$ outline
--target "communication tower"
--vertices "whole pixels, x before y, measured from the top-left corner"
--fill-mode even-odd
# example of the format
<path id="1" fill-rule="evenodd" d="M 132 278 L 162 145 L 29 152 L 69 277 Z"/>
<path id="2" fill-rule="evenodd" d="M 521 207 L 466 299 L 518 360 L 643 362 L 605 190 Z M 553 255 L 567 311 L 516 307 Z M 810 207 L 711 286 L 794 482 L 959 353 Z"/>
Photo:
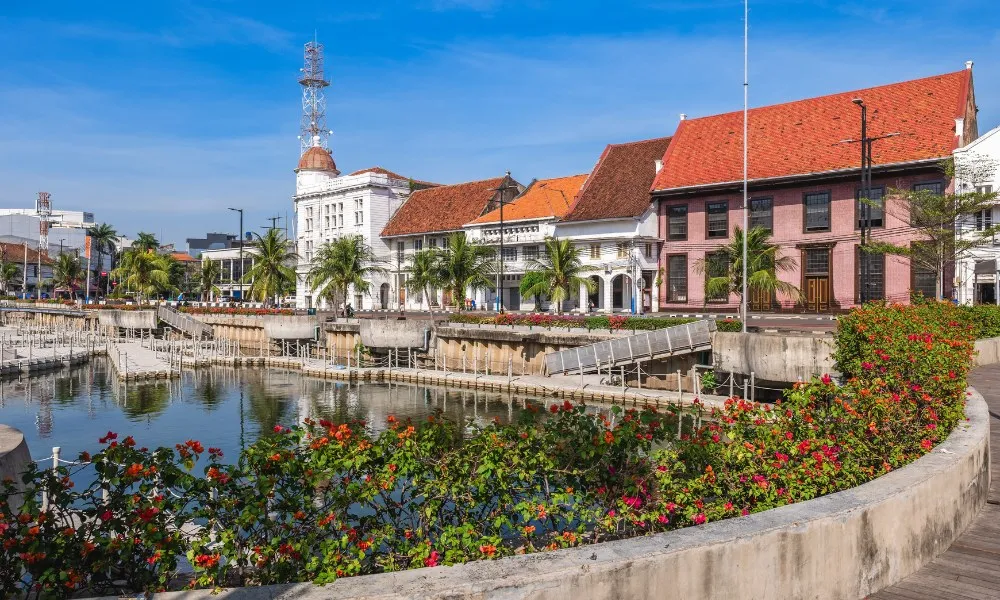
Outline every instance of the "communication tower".
<path id="1" fill-rule="evenodd" d="M 51 195 L 47 192 L 38 192 L 38 196 L 36 202 L 36 213 L 40 220 L 39 227 L 39 251 L 48 252 L 48 233 L 52 211 L 51 204 Z"/>
<path id="2" fill-rule="evenodd" d="M 317 146 L 328 149 L 328 139 L 331 132 L 326 127 L 326 102 L 324 88 L 330 85 L 329 81 L 325 79 L 324 70 L 323 45 L 315 41 L 304 44 L 304 66 L 301 70 L 302 74 L 298 81 L 302 87 L 302 106 L 303 110 L 300 126 L 300 153 L 304 154 L 310 147 Z"/>

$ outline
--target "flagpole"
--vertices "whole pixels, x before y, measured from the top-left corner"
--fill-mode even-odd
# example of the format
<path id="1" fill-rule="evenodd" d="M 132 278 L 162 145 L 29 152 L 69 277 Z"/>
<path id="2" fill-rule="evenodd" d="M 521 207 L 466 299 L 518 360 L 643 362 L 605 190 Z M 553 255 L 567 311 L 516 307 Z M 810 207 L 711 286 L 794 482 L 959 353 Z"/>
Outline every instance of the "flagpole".
<path id="1" fill-rule="evenodd" d="M 86 281 L 85 304 L 90 304 L 89 299 L 91 279 L 91 258 L 92 254 L 91 247 L 91 238 L 89 235 L 85 237 L 87 260 L 87 274 Z"/>
<path id="2" fill-rule="evenodd" d="M 742 332 L 747 333 L 748 307 L 747 299 L 748 287 L 747 279 L 748 273 L 748 216 L 749 212 L 748 197 L 748 70 L 748 0 L 744 0 L 744 79 L 743 90 L 744 94 L 743 121 L 743 231 L 742 258 L 742 292 L 741 301 L 742 323 Z"/>

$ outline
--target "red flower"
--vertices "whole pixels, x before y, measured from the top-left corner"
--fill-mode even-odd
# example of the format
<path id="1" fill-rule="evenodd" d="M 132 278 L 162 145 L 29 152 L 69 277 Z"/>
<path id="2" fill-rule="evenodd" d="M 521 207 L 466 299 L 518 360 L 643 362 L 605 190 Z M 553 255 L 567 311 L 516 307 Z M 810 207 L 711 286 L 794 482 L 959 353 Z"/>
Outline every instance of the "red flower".
<path id="1" fill-rule="evenodd" d="M 117 439 L 118 435 L 115 433 L 110 431 L 103 437 L 99 438 L 99 443 L 104 444 L 109 441 Z"/>
<path id="2" fill-rule="evenodd" d="M 932 449 L 933 445 L 932 441 L 929 439 L 925 439 L 921 441 L 921 446 L 925 451 L 929 451 Z"/>
<path id="3" fill-rule="evenodd" d="M 436 550 L 432 550 L 430 554 L 424 561 L 425 567 L 433 567 L 438 566 L 439 562 L 440 555 Z"/>
<path id="4" fill-rule="evenodd" d="M 556 404 L 552 404 L 550 407 L 550 412 L 554 413 L 558 413 L 559 411 L 559 406 Z"/>
<path id="5" fill-rule="evenodd" d="M 200 568 L 207 569 L 211 568 L 217 565 L 220 559 L 220 554 L 202 554 L 195 557 L 195 565 Z"/>
<path id="6" fill-rule="evenodd" d="M 821 379 L 822 383 L 828 385 L 832 383 L 832 379 L 830 375 L 828 374 L 824 374 Z"/>
<path id="7" fill-rule="evenodd" d="M 705 515 L 702 513 L 698 513 L 693 517 L 693 521 L 696 525 L 700 525 L 705 523 L 707 519 Z"/>
<path id="8" fill-rule="evenodd" d="M 100 517 L 102 521 L 108 521 L 112 519 L 113 515 L 111 511 L 105 511 Z"/>

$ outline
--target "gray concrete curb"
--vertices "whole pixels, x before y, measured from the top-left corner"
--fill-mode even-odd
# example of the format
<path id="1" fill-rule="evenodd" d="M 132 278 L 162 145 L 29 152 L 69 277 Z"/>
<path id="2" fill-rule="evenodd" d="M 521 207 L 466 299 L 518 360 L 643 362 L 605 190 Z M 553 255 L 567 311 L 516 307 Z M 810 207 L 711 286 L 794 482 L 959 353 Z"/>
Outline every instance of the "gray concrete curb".
<path id="1" fill-rule="evenodd" d="M 902 580 L 945 550 L 971 523 L 986 500 L 989 487 L 989 415 L 983 396 L 971 389 L 966 411 L 967 420 L 930 454 L 901 469 L 853 489 L 761 513 L 662 534 L 565 550 L 443 567 L 341 579 L 328 586 L 297 584 L 213 591 L 202 590 L 157 594 L 165 600 L 209 600 L 213 598 L 287 599 L 395 599 L 408 598 L 487 599 L 679 599 L 860 598 Z"/>

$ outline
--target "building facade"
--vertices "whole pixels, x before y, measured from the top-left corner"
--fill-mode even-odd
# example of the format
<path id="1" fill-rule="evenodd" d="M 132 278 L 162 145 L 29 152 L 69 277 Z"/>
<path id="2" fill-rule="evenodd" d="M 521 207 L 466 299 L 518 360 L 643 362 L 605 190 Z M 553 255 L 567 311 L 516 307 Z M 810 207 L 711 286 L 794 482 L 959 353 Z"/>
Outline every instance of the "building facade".
<path id="1" fill-rule="evenodd" d="M 524 187 L 508 174 L 502 177 L 415 190 L 388 222 L 381 232 L 381 239 L 391 253 L 388 260 L 389 280 L 380 282 L 375 295 L 376 309 L 407 309 L 424 310 L 453 304 L 453 300 L 441 290 L 429 290 L 429 298 L 420 293 L 408 293 L 406 286 L 414 253 L 426 248 L 445 247 L 449 235 L 464 231 L 464 226 L 487 213 L 499 208 L 502 195 L 507 194 L 505 202 L 524 191 Z M 478 308 L 495 304 L 494 292 L 489 289 L 467 290 L 467 297 L 473 300 Z M 511 278 L 502 284 L 506 298 L 511 299 L 518 282 Z"/>
<path id="2" fill-rule="evenodd" d="M 388 264 L 390 260 L 390 246 L 378 236 L 392 216 L 410 195 L 412 189 L 420 189 L 432 185 L 425 182 L 417 182 L 380 167 L 365 169 L 342 176 L 328 150 L 316 145 L 303 154 L 296 170 L 296 192 L 294 199 L 296 226 L 296 251 L 299 256 L 297 268 L 296 307 L 334 309 L 320 290 L 312 289 L 305 282 L 317 251 L 321 246 L 345 235 L 360 235 L 382 262 Z M 380 306 L 378 292 L 391 282 L 390 276 L 377 276 L 370 283 L 368 294 L 352 288 L 349 292 L 347 301 L 356 309 L 369 310 Z"/>
<path id="3" fill-rule="evenodd" d="M 858 249 L 860 238 L 860 111 L 855 101 L 860 99 L 868 108 L 873 167 L 871 238 L 904 247 L 921 241 L 919 232 L 910 224 L 909 209 L 891 190 L 929 190 L 940 194 L 954 189 L 941 163 L 978 136 L 971 63 L 960 72 L 749 110 L 749 225 L 768 229 L 780 255 L 791 259 L 792 266 L 777 276 L 800 292 L 793 295 L 751 294 L 747 301 L 753 311 L 786 310 L 821 312 L 849 309 L 861 300 L 860 261 L 868 262 L 868 298 L 907 302 L 914 291 L 933 297 L 939 280 L 943 280 L 945 296 L 952 295 L 950 275 L 922 269 L 903 256 L 863 254 Z M 733 238 L 734 229 L 742 224 L 742 111 L 695 119 L 682 119 L 664 155 L 663 165 L 652 186 L 662 244 L 659 261 L 663 285 L 660 290 L 660 310 L 737 309 L 740 301 L 735 293 L 710 298 L 705 289 L 706 277 L 723 275 L 727 267 L 716 253 Z"/>
<path id="4" fill-rule="evenodd" d="M 201 252 L 201 263 L 208 261 L 219 263 L 220 277 L 214 289 L 207 295 L 207 301 L 215 301 L 221 298 L 243 299 L 249 296 L 250 282 L 241 283 L 244 273 L 248 272 L 254 265 L 254 248 L 251 244 L 243 248 L 241 262 L 241 253 L 238 240 L 235 247 L 206 250 Z"/>
<path id="5" fill-rule="evenodd" d="M 1000 237 L 993 236 L 992 242 L 988 242 L 970 251 L 967 256 L 961 256 L 957 259 L 955 278 L 957 300 L 963 304 L 1000 304 L 1000 275 L 997 270 L 1000 263 Z M 1000 127 L 996 127 L 971 143 L 955 151 L 956 178 L 955 187 L 958 194 L 973 192 L 996 194 L 1000 189 Z M 968 216 L 959 226 L 959 233 L 968 239 L 980 239 L 982 232 L 1000 224 L 1000 210 L 995 206 L 978 214 Z"/>

